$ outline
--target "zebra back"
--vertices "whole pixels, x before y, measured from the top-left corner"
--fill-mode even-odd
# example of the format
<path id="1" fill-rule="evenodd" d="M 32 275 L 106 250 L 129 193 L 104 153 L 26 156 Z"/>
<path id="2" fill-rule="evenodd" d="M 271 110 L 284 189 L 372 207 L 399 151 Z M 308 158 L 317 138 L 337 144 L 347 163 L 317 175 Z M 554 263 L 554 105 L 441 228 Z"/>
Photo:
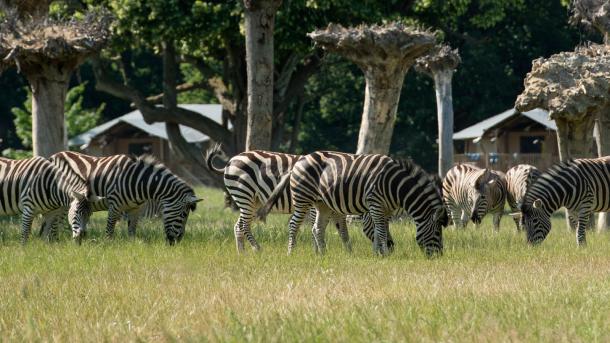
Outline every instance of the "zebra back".
<path id="1" fill-rule="evenodd" d="M 526 164 L 521 164 L 512 167 L 506 172 L 507 192 L 507 200 L 512 211 L 518 211 L 522 202 L 523 202 L 526 191 L 531 186 L 535 179 L 539 177 L 541 173 L 536 167 Z"/>

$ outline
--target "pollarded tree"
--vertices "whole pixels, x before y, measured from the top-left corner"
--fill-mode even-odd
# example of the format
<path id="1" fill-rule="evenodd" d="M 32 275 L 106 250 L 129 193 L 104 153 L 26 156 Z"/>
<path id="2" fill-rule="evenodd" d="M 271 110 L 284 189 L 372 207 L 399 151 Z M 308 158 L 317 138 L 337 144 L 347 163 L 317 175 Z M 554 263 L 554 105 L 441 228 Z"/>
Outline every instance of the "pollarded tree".
<path id="1" fill-rule="evenodd" d="M 547 58 L 541 58 L 533 61 L 532 69 L 525 79 L 525 89 L 517 99 L 515 106 L 519 111 L 527 111 L 538 107 L 548 110 L 551 118 L 556 121 L 560 156 L 562 161 L 572 158 L 592 157 L 593 139 L 593 129 L 595 121 L 606 117 L 610 110 L 610 100 L 608 96 L 610 89 L 610 48 L 605 45 L 591 45 L 584 47 L 578 48 L 573 52 L 563 52 Z M 610 140 L 602 140 L 597 144 L 601 154 L 610 154 Z M 603 124 L 597 127 L 603 129 L 607 124 Z M 569 225 L 574 228 L 574 219 Z M 571 213 L 568 217 L 575 218 Z"/>
<path id="2" fill-rule="evenodd" d="M 435 36 L 431 33 L 395 22 L 387 25 L 362 26 L 345 28 L 340 25 L 331 24 L 325 30 L 319 30 L 309 33 L 314 42 L 327 50 L 338 54 L 352 61 L 362 69 L 366 80 L 365 98 L 357 149 L 357 153 L 373 153 L 388 154 L 395 122 L 397 109 L 403 82 L 406 74 L 417 58 L 425 54 L 434 47 Z"/>
<path id="3" fill-rule="evenodd" d="M 34 1 L 2 0 L 0 4 L 1 8 L 6 14 L 0 26 L 0 53 L 5 65 L 13 65 L 28 79 L 32 92 L 32 130 L 33 149 L 35 155 L 48 156 L 67 148 L 67 144 L 64 114 L 64 104 L 70 78 L 74 70 L 89 56 L 99 51 L 108 39 L 109 33 L 110 16 L 104 12 L 90 12 L 81 20 L 58 21 L 48 17 L 49 7 L 52 0 Z"/>
<path id="4" fill-rule="evenodd" d="M 433 78 L 436 92 L 437 115 L 438 127 L 438 143 L 439 147 L 438 170 L 439 175 L 443 178 L 446 173 L 453 165 L 453 119 L 454 115 L 453 111 L 452 80 L 454 72 L 461 60 L 457 49 L 453 50 L 447 45 L 439 45 L 431 53 L 417 59 L 416 70 L 426 74 Z"/>

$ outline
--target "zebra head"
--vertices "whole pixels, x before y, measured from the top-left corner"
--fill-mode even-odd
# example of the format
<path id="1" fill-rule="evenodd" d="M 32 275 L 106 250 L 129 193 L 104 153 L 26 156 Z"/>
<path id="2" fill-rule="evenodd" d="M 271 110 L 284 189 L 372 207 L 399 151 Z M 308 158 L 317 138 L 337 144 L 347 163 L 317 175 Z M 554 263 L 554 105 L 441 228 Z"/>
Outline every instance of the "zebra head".
<path id="1" fill-rule="evenodd" d="M 487 214 L 489 202 L 490 194 L 489 195 L 490 188 L 497 180 L 491 177 L 492 175 L 489 169 L 485 169 L 476 177 L 472 185 L 468 188 L 470 203 L 472 204 L 471 213 L 471 220 L 476 224 L 480 224 L 483 217 Z"/>
<path id="2" fill-rule="evenodd" d="M 424 251 L 428 257 L 439 254 L 442 254 L 443 248 L 442 229 L 448 225 L 448 215 L 445 206 L 443 206 L 441 202 L 437 208 L 432 209 L 432 214 L 428 216 L 423 222 L 416 222 L 416 240 L 418 244 Z"/>
<path id="3" fill-rule="evenodd" d="M 86 227 L 92 212 L 90 204 L 91 201 L 98 201 L 97 197 L 91 196 L 87 197 L 85 193 L 76 191 L 72 191 L 70 194 L 71 201 L 68 210 L 68 218 L 72 231 L 73 238 L 79 245 L 86 231 Z"/>
<path id="4" fill-rule="evenodd" d="M 551 230 L 551 226 L 550 213 L 545 208 L 541 199 L 536 199 L 530 204 L 524 203 L 521 207 L 521 226 L 525 228 L 528 244 L 537 245 L 543 241 Z"/>
<path id="5" fill-rule="evenodd" d="M 179 197 L 172 201 L 163 201 L 162 206 L 163 208 L 162 213 L 167 242 L 171 245 L 181 240 L 184 234 L 187 220 L 190 212 L 195 211 L 197 202 L 200 202 L 202 199 L 197 198 L 192 190 L 190 190 Z"/>

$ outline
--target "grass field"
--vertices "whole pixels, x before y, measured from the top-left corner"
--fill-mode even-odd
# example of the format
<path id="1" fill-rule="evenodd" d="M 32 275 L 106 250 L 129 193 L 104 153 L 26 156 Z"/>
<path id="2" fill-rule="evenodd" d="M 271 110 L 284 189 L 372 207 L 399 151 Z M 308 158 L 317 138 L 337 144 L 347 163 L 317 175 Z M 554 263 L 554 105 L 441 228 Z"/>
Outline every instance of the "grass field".
<path id="1" fill-rule="evenodd" d="M 444 230 L 445 254 L 439 258 L 427 260 L 415 244 L 413 225 L 395 222 L 391 228 L 397 244 L 394 254 L 386 258 L 375 257 L 356 223 L 349 228 L 355 249 L 352 254 L 344 252 L 335 229 L 327 229 L 329 253 L 322 257 L 313 254 L 308 228 L 302 231 L 295 255 L 286 256 L 286 216 L 272 215 L 266 224 L 255 224 L 255 234 L 264 251 L 238 256 L 235 251 L 232 230 L 237 214 L 222 207 L 222 193 L 201 188 L 198 193 L 206 199 L 189 219 L 185 239 L 175 247 L 166 246 L 159 222 L 146 222 L 140 225 L 137 239 L 126 238 L 125 222 L 120 223 L 115 240 L 109 241 L 102 237 L 105 213 L 96 214 L 90 225 L 90 235 L 81 246 L 73 245 L 66 231 L 58 243 L 46 243 L 34 236 L 25 248 L 19 245 L 17 219 L 4 219 L 0 224 L 0 341 L 263 341 L 448 341 L 459 342 L 482 341 L 610 341 L 610 234 L 589 233 L 587 248 L 576 248 L 574 234 L 567 232 L 559 218 L 554 220 L 554 229 L 542 245 L 535 248 L 527 246 L 523 234 L 516 233 L 512 219 L 504 217 L 500 233 L 494 234 L 488 217 L 480 229 Z"/>

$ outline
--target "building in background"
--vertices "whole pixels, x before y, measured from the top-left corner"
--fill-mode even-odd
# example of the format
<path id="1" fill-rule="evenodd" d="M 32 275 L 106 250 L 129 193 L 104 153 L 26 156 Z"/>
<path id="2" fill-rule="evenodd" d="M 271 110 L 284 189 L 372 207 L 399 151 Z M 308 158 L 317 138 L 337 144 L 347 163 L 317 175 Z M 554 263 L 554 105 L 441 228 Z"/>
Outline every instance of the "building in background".
<path id="1" fill-rule="evenodd" d="M 531 164 L 543 170 L 559 161 L 559 156 L 556 132 L 557 128 L 555 122 L 550 119 L 547 110 L 537 109 L 523 113 L 514 109 L 510 109 L 453 134 L 455 152 L 454 163 L 470 163 L 483 167 L 504 171 L 517 164 Z"/>
<path id="2" fill-rule="evenodd" d="M 176 155 L 171 153 L 164 123 L 147 124 L 139 110 L 135 110 L 98 126 L 69 140 L 70 148 L 94 156 L 107 156 L 117 154 L 139 155 L 150 154 L 155 156 L 174 172 L 189 182 L 198 184 L 201 179 L 197 176 L 197 166 L 189 161 L 180 160 Z M 180 107 L 196 112 L 217 122 L 222 124 L 222 106 L 214 104 L 179 104 Z M 197 130 L 180 125 L 180 130 L 186 141 L 200 146 L 201 151 L 205 151 L 211 143 L 210 138 Z"/>

